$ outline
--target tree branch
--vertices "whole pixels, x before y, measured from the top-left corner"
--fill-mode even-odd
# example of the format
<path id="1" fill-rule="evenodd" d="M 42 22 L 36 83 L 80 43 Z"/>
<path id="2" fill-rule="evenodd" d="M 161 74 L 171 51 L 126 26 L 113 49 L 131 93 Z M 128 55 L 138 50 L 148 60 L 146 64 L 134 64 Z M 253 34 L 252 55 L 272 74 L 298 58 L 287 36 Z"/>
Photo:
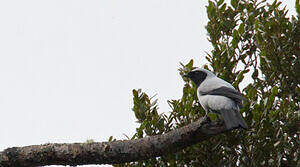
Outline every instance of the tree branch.
<path id="1" fill-rule="evenodd" d="M 176 152 L 184 148 L 205 140 L 211 137 L 222 133 L 226 131 L 226 127 L 215 122 L 208 123 L 199 118 L 199 120 L 188 125 L 161 135 L 151 136 L 134 140 L 122 140 L 110 142 L 77 143 L 67 144 L 52 144 L 36 145 L 21 147 L 15 147 L 6 149 L 0 153 L 0 167 L 31 167 L 49 165 L 76 165 L 99 164 L 115 164 L 143 160 Z"/>

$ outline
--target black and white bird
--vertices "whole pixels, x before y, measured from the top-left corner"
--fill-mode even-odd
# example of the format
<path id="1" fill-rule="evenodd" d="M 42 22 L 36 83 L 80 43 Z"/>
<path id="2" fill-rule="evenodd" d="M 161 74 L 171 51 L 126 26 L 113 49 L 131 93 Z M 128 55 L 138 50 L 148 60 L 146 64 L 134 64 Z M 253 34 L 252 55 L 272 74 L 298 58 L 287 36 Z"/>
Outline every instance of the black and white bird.
<path id="1" fill-rule="evenodd" d="M 196 84 L 197 90 L 197 96 L 200 103 L 206 112 L 206 117 L 209 112 L 220 114 L 224 121 L 227 129 L 232 129 L 240 127 L 247 129 L 247 125 L 240 112 L 240 108 L 242 107 L 242 103 L 243 99 L 242 94 L 238 91 L 229 83 L 219 78 L 210 71 L 201 68 L 196 68 L 184 76 L 189 78 Z"/>

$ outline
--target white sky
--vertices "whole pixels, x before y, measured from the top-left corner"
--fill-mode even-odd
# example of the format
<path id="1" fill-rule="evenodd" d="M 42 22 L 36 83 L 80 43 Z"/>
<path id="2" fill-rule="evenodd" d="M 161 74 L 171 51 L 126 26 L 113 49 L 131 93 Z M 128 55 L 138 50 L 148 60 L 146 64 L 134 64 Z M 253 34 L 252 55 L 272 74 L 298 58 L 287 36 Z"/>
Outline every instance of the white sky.
<path id="1" fill-rule="evenodd" d="M 124 134 L 132 136 L 137 126 L 132 108 L 132 89 L 141 88 L 150 95 L 158 94 L 160 112 L 169 112 L 166 100 L 181 98 L 183 82 L 178 72 L 179 62 L 187 63 L 191 59 L 195 59 L 196 65 L 201 66 L 205 64 L 205 51 L 211 51 L 204 26 L 207 22 L 206 8 L 207 1 L 195 0 L 34 0 L 0 0 L 0 144 L 0 151 L 8 147 L 48 143 L 77 142 L 85 142 L 88 138 L 97 141 L 107 141 L 111 134 L 118 139 L 125 139 Z M 294 0 L 286 0 L 284 4 L 294 11 Z"/>

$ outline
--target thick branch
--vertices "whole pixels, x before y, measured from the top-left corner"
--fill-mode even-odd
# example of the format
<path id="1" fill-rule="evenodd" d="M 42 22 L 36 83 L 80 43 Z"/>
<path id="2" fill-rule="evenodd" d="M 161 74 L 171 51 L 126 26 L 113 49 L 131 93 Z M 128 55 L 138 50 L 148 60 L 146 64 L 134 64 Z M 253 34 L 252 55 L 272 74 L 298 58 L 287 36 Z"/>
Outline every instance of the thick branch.
<path id="1" fill-rule="evenodd" d="M 143 160 L 175 152 L 193 144 L 206 140 L 211 137 L 222 133 L 226 131 L 225 126 L 214 123 L 207 123 L 201 119 L 184 127 L 174 130 L 162 135 L 152 136 L 134 140 L 126 140 L 110 142 L 77 143 L 69 144 L 53 144 L 35 145 L 23 147 L 17 147 L 9 148 L 0 153 L 0 167 L 31 167 L 49 165 L 75 165 L 98 164 L 114 164 L 137 161 L 138 160 Z"/>

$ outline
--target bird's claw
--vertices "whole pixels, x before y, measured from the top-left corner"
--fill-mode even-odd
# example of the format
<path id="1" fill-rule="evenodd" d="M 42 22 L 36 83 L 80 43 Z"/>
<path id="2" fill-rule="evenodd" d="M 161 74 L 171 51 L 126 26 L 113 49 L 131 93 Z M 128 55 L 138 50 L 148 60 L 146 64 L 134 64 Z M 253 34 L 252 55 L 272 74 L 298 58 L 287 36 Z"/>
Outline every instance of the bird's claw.
<path id="1" fill-rule="evenodd" d="M 206 114 L 203 119 L 202 125 L 203 124 L 207 124 L 211 123 L 211 120 L 210 119 Z"/>
<path id="2" fill-rule="evenodd" d="M 217 121 L 217 125 L 221 125 L 220 126 L 225 124 L 225 121 L 221 119 L 222 120 Z"/>

